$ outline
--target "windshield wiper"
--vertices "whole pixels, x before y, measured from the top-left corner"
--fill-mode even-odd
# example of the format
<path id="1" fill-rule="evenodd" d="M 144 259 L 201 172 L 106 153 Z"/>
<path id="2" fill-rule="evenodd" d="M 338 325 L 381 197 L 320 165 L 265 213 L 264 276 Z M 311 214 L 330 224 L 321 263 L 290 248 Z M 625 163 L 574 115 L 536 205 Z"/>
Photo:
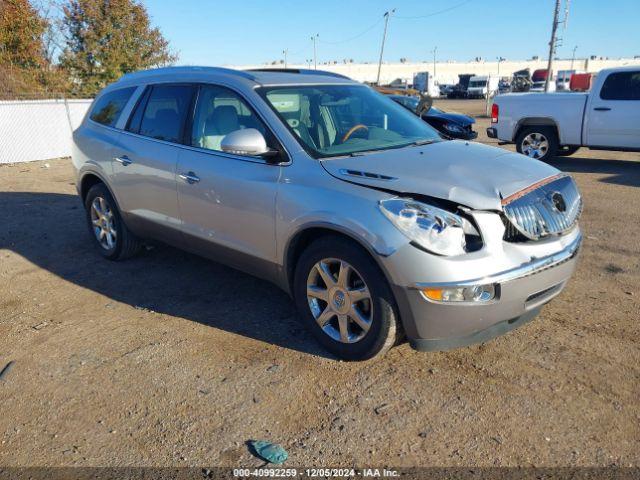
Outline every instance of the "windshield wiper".
<path id="1" fill-rule="evenodd" d="M 372 153 L 384 151 L 394 149 L 400 149 L 405 148 L 411 146 L 421 146 L 430 144 L 439 141 L 432 139 L 423 139 L 407 144 L 402 144 L 382 147 L 382 148 L 366 150 L 351 152 L 346 155 L 353 157 L 366 155 Z"/>
<path id="2" fill-rule="evenodd" d="M 412 146 L 421 146 L 431 144 L 437 141 L 433 139 L 422 139 L 424 140 L 419 140 L 414 142 L 409 145 Z"/>

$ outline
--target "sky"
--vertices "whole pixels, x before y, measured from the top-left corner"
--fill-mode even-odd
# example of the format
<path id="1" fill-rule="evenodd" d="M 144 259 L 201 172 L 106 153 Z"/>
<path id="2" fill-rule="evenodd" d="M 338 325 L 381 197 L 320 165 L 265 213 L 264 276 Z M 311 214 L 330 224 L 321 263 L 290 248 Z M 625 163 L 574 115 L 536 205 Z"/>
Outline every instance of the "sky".
<path id="1" fill-rule="evenodd" d="M 289 63 L 303 63 L 314 56 L 311 35 L 318 35 L 317 46 L 318 62 L 333 60 L 352 59 L 356 62 L 377 62 L 384 25 L 383 13 L 393 8 L 397 9 L 390 19 L 384 57 L 385 61 L 396 62 L 402 57 L 412 61 L 432 60 L 435 46 L 438 60 L 468 61 L 478 57 L 493 61 L 499 56 L 511 60 L 524 60 L 534 56 L 547 57 L 555 0 L 295 0 L 178 0 L 143 0 L 152 18 L 152 23 L 159 28 L 179 55 L 178 65 L 240 65 L 259 64 L 283 58 L 283 50 L 287 49 Z M 577 58 L 593 55 L 613 58 L 640 55 L 640 0 L 572 0 L 567 27 L 559 32 L 563 42 L 556 52 L 560 58 L 570 58 L 575 45 Z"/>

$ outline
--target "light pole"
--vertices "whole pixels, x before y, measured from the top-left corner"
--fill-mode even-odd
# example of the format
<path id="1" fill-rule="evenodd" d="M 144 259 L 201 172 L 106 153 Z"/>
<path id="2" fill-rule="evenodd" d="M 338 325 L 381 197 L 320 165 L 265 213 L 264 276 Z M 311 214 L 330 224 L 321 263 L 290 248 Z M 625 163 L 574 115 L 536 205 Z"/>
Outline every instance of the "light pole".
<path id="1" fill-rule="evenodd" d="M 390 16 L 396 11 L 393 9 L 384 13 L 385 22 L 383 36 L 381 46 L 379 61 L 378 70 L 377 74 L 376 85 L 380 85 L 380 78 L 381 68 L 383 57 L 384 47 L 386 38 L 388 23 Z"/>
<path id="2" fill-rule="evenodd" d="M 433 76 L 435 82 L 436 72 L 436 60 L 437 46 L 435 46 L 433 50 L 433 67 L 434 69 Z"/>
<path id="3" fill-rule="evenodd" d="M 574 66 L 575 54 L 578 47 L 579 46 L 574 46 L 572 53 L 571 66 L 571 68 L 569 69 L 573 70 Z"/>
<path id="4" fill-rule="evenodd" d="M 500 63 L 506 60 L 502 57 L 496 57 L 497 59 L 497 73 L 498 81 L 500 78 Z"/>
<path id="5" fill-rule="evenodd" d="M 284 56 L 284 64 L 286 70 L 288 66 L 287 59 L 288 49 L 284 49 L 282 52 Z"/>
<path id="6" fill-rule="evenodd" d="M 317 39 L 319 36 L 319 34 L 317 34 L 313 36 L 312 35 L 311 39 L 313 43 L 313 55 L 314 69 L 318 70 L 317 69 L 317 58 L 316 43 Z"/>

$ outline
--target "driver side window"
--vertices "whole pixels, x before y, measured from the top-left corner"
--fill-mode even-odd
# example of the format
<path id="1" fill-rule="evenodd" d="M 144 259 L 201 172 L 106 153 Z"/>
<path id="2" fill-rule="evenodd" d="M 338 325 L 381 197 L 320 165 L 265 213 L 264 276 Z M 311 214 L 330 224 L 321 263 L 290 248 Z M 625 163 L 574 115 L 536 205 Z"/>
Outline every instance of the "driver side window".
<path id="1" fill-rule="evenodd" d="M 225 136 L 235 131 L 250 128 L 257 129 L 267 140 L 267 144 L 271 143 L 269 133 L 263 124 L 242 98 L 232 91 L 226 88 L 212 85 L 201 86 L 196 105 L 191 136 L 191 146 L 222 152 L 221 143 Z"/>

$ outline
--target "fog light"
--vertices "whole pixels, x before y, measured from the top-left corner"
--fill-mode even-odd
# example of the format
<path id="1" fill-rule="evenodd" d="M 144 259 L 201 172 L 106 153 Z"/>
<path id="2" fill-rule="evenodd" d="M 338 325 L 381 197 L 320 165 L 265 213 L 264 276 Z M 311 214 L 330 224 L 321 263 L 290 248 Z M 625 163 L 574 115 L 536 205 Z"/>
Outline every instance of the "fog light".
<path id="1" fill-rule="evenodd" d="M 495 285 L 490 284 L 486 285 L 479 285 L 468 287 L 425 288 L 421 289 L 422 295 L 428 299 L 439 302 L 486 302 L 492 300 L 495 296 Z"/>

